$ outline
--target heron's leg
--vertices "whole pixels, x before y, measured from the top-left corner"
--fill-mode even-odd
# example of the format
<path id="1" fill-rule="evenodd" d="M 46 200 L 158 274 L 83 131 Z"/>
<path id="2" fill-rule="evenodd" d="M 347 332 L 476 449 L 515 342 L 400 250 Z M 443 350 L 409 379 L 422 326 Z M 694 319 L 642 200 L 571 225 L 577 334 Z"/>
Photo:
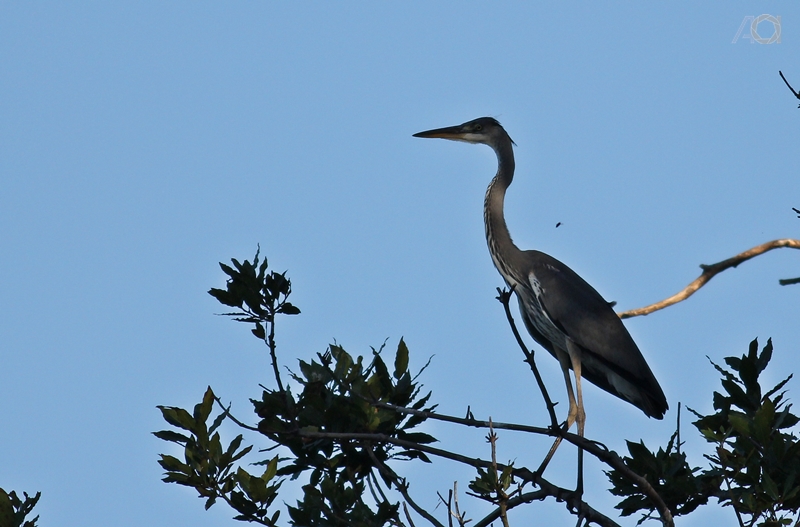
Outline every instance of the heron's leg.
<path id="1" fill-rule="evenodd" d="M 569 374 L 570 362 L 570 356 L 568 352 L 556 346 L 554 348 L 564 375 L 567 390 L 569 405 L 569 409 L 564 431 L 568 431 L 571 426 L 577 419 L 579 412 L 579 408 L 575 398 Z M 562 441 L 562 437 L 557 437 L 544 459 L 537 470 L 538 475 L 542 475 L 553 456 L 558 447 Z"/>
<path id="2" fill-rule="evenodd" d="M 585 423 L 586 418 L 583 403 L 581 381 L 581 357 L 582 353 L 580 349 L 569 337 L 567 340 L 567 348 L 575 377 L 576 390 L 577 394 L 577 407 L 578 407 L 576 419 L 579 437 L 584 437 Z M 576 491 L 581 495 L 583 488 L 583 449 L 579 447 L 578 452 L 578 478 Z"/>
<path id="3" fill-rule="evenodd" d="M 582 411 L 580 385 L 581 384 L 577 384 L 578 390 L 578 403 L 573 390 L 571 379 L 569 374 L 570 364 L 574 365 L 574 361 L 572 361 L 572 353 L 559 348 L 555 347 L 557 356 L 564 376 L 569 402 L 569 409 L 566 424 L 566 432 L 577 420 L 580 426 L 579 416 Z M 571 341 L 568 340 L 568 348 Z M 576 374 L 576 379 L 579 377 Z"/>

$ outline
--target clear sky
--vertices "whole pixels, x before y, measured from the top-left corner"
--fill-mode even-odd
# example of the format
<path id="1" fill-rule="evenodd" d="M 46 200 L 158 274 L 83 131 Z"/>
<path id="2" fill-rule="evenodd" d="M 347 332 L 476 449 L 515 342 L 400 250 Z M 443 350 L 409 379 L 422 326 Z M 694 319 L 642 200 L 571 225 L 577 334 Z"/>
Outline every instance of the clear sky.
<path id="1" fill-rule="evenodd" d="M 773 238 L 800 237 L 798 152 L 800 112 L 778 69 L 800 90 L 800 3 L 727 1 L 551 5 L 473 2 L 318 3 L 4 2 L 0 14 L 0 487 L 44 494 L 37 508 L 43 526 L 236 525 L 222 504 L 206 512 L 191 490 L 161 483 L 157 454 L 173 450 L 149 433 L 165 427 L 156 404 L 192 406 L 209 384 L 244 417 L 270 370 L 265 350 L 243 327 L 213 314 L 222 309 L 206 291 L 225 282 L 216 262 L 252 257 L 258 243 L 274 268 L 289 271 L 302 315 L 279 323 L 278 342 L 283 365 L 312 357 L 334 339 L 355 355 L 405 336 L 416 369 L 436 355 L 422 379 L 444 412 L 507 421 L 547 424 L 546 412 L 494 296 L 501 281 L 485 248 L 481 201 L 496 164 L 488 147 L 412 138 L 412 133 L 488 115 L 500 120 L 517 143 L 517 174 L 505 205 L 509 228 L 518 246 L 546 251 L 571 266 L 621 309 L 637 308 L 672 294 L 698 276 L 700 263 L 713 263 Z M 649 420 L 637 409 L 593 387 L 586 387 L 587 435 L 620 450 L 627 439 L 664 444 L 674 428 L 678 401 L 705 412 L 719 381 L 707 360 L 745 351 L 751 338 L 773 338 L 776 352 L 768 378 L 775 381 L 800 368 L 800 286 L 780 287 L 777 279 L 800 276 L 800 253 L 784 248 L 725 272 L 685 303 L 626 323 L 664 389 L 671 407 L 664 421 Z M 456 478 L 464 489 L 473 472 L 441 461 L 432 467 L 400 466 L 419 501 L 431 509 Z M 533 466 L 543 455 L 544 443 L 501 434 L 498 457 Z M 781 43 L 754 44 L 747 26 L 733 44 L 745 16 L 781 16 Z M 573 524 L 561 505 L 548 502 L 512 515 L 512 523 Z M 429 426 L 445 446 L 488 457 L 481 432 L 461 435 L 442 425 Z M 615 512 L 600 465 L 587 464 L 587 500 L 608 514 Z M 713 506 L 682 521 L 682 525 L 734 524 L 732 512 Z M 555 399 L 566 401 L 557 363 L 540 352 L 540 365 Z M 571 486 L 575 453 L 563 448 L 550 475 L 556 483 Z M 699 465 L 707 448 L 684 417 L 683 430 L 692 462 Z M 486 508 L 463 499 L 474 519 Z M 772 35 L 772 24 L 763 21 L 757 35 Z M 800 385 L 792 381 L 789 394 L 797 401 Z"/>

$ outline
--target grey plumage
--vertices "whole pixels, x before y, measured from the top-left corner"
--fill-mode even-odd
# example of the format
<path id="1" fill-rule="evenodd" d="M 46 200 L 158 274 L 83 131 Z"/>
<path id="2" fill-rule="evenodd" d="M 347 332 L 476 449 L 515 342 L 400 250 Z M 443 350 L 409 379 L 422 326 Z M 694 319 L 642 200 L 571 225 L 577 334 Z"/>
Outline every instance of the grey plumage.
<path id="1" fill-rule="evenodd" d="M 592 287 L 566 265 L 547 254 L 537 251 L 522 251 L 512 241 L 504 219 L 503 209 L 505 193 L 513 178 L 515 167 L 512 139 L 494 118 L 484 117 L 456 126 L 417 133 L 415 137 L 448 139 L 489 145 L 495 151 L 498 161 L 498 170 L 487 190 L 484 207 L 487 244 L 495 266 L 517 296 L 524 324 L 533 338 L 562 364 L 570 402 L 568 426 L 577 420 L 579 433 L 583 434 L 584 415 L 580 380 L 582 376 L 602 389 L 638 407 L 648 416 L 661 419 L 669 407 L 662 390 L 637 346 L 609 303 Z M 577 402 L 574 397 L 568 369 L 575 371 Z"/>

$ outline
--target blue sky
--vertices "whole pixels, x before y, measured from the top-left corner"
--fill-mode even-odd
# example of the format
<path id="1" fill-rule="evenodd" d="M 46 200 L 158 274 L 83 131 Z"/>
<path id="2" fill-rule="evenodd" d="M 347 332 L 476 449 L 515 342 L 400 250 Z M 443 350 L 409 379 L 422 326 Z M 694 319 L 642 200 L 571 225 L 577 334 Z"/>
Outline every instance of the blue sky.
<path id="1" fill-rule="evenodd" d="M 264 349 L 246 330 L 213 313 L 222 311 L 206 291 L 225 282 L 216 262 L 252 257 L 258 243 L 274 268 L 289 271 L 302 315 L 280 323 L 277 336 L 283 365 L 312 357 L 334 339 L 353 354 L 405 337 L 417 368 L 435 354 L 423 380 L 444 412 L 506 420 L 546 425 L 546 413 L 494 296 L 501 279 L 492 266 L 483 237 L 481 201 L 496 164 L 488 147 L 411 138 L 412 133 L 488 115 L 498 118 L 517 143 L 517 175 L 505 202 L 508 225 L 518 246 L 546 251 L 574 268 L 620 309 L 639 307 L 673 294 L 697 276 L 699 263 L 713 263 L 770 239 L 800 236 L 798 153 L 800 110 L 778 75 L 780 69 L 800 89 L 800 6 L 793 2 L 734 2 L 544 6 L 478 3 L 84 3 L 80 5 L 23 2 L 0 5 L 0 275 L 0 418 L 0 487 L 44 494 L 36 510 L 42 525 L 235 525 L 223 505 L 206 512 L 190 490 L 161 483 L 157 455 L 170 449 L 149 433 L 164 427 L 156 404 L 191 406 L 209 384 L 243 416 L 270 370 Z M 596 389 L 586 387 L 587 435 L 620 450 L 626 439 L 664 443 L 674 429 L 677 402 L 708 411 L 717 381 L 707 359 L 743 352 L 752 338 L 773 338 L 776 350 L 770 380 L 798 370 L 800 286 L 779 287 L 777 279 L 800 276 L 797 252 L 784 248 L 725 272 L 685 303 L 626 323 L 663 387 L 672 408 L 664 421 L 647 420 L 638 410 Z M 430 467 L 397 467 L 417 483 L 411 491 L 427 507 L 458 478 L 463 490 L 473 472 L 444 462 Z M 781 15 L 781 43 L 762 45 L 735 36 L 745 16 Z M 503 434 L 498 457 L 532 465 L 541 458 L 544 442 Z M 481 435 L 430 425 L 444 447 L 461 445 L 468 454 L 489 456 Z M 547 503 L 512 515 L 512 522 L 572 523 L 560 504 Z M 599 464 L 587 465 L 587 500 L 606 513 L 614 514 Z M 683 525 L 732 524 L 731 512 L 713 506 L 684 520 Z M 557 456 L 551 477 L 559 484 L 572 485 L 575 455 L 564 449 Z M 541 353 L 540 365 L 556 400 L 566 398 L 556 362 Z M 706 448 L 683 419 L 687 448 L 698 465 Z M 466 508 L 476 519 L 485 508 L 470 502 Z M 765 21 L 758 34 L 768 36 L 773 28 Z"/>

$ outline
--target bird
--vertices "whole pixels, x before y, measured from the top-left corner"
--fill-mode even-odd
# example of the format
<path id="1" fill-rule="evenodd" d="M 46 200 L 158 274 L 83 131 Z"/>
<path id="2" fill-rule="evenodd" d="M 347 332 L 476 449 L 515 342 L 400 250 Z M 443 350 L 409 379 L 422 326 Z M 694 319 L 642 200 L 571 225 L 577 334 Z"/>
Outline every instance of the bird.
<path id="1" fill-rule="evenodd" d="M 535 250 L 522 250 L 513 243 L 504 218 L 504 197 L 515 173 L 514 142 L 498 121 L 491 117 L 481 117 L 456 126 L 434 129 L 414 134 L 418 138 L 438 138 L 490 146 L 497 156 L 498 168 L 486 191 L 484 203 L 485 236 L 494 265 L 517 298 L 522 319 L 527 330 L 533 339 L 559 361 L 566 383 L 569 407 L 565 426 L 567 430 L 576 422 L 579 436 L 584 436 L 585 418 L 581 382 L 582 377 L 605 391 L 637 407 L 649 417 L 661 420 L 668 409 L 667 400 L 659 384 L 635 342 L 610 304 L 589 284 L 568 266 L 548 254 Z M 570 368 L 575 378 L 574 393 L 569 373 Z M 579 488 L 583 479 L 579 475 Z"/>

